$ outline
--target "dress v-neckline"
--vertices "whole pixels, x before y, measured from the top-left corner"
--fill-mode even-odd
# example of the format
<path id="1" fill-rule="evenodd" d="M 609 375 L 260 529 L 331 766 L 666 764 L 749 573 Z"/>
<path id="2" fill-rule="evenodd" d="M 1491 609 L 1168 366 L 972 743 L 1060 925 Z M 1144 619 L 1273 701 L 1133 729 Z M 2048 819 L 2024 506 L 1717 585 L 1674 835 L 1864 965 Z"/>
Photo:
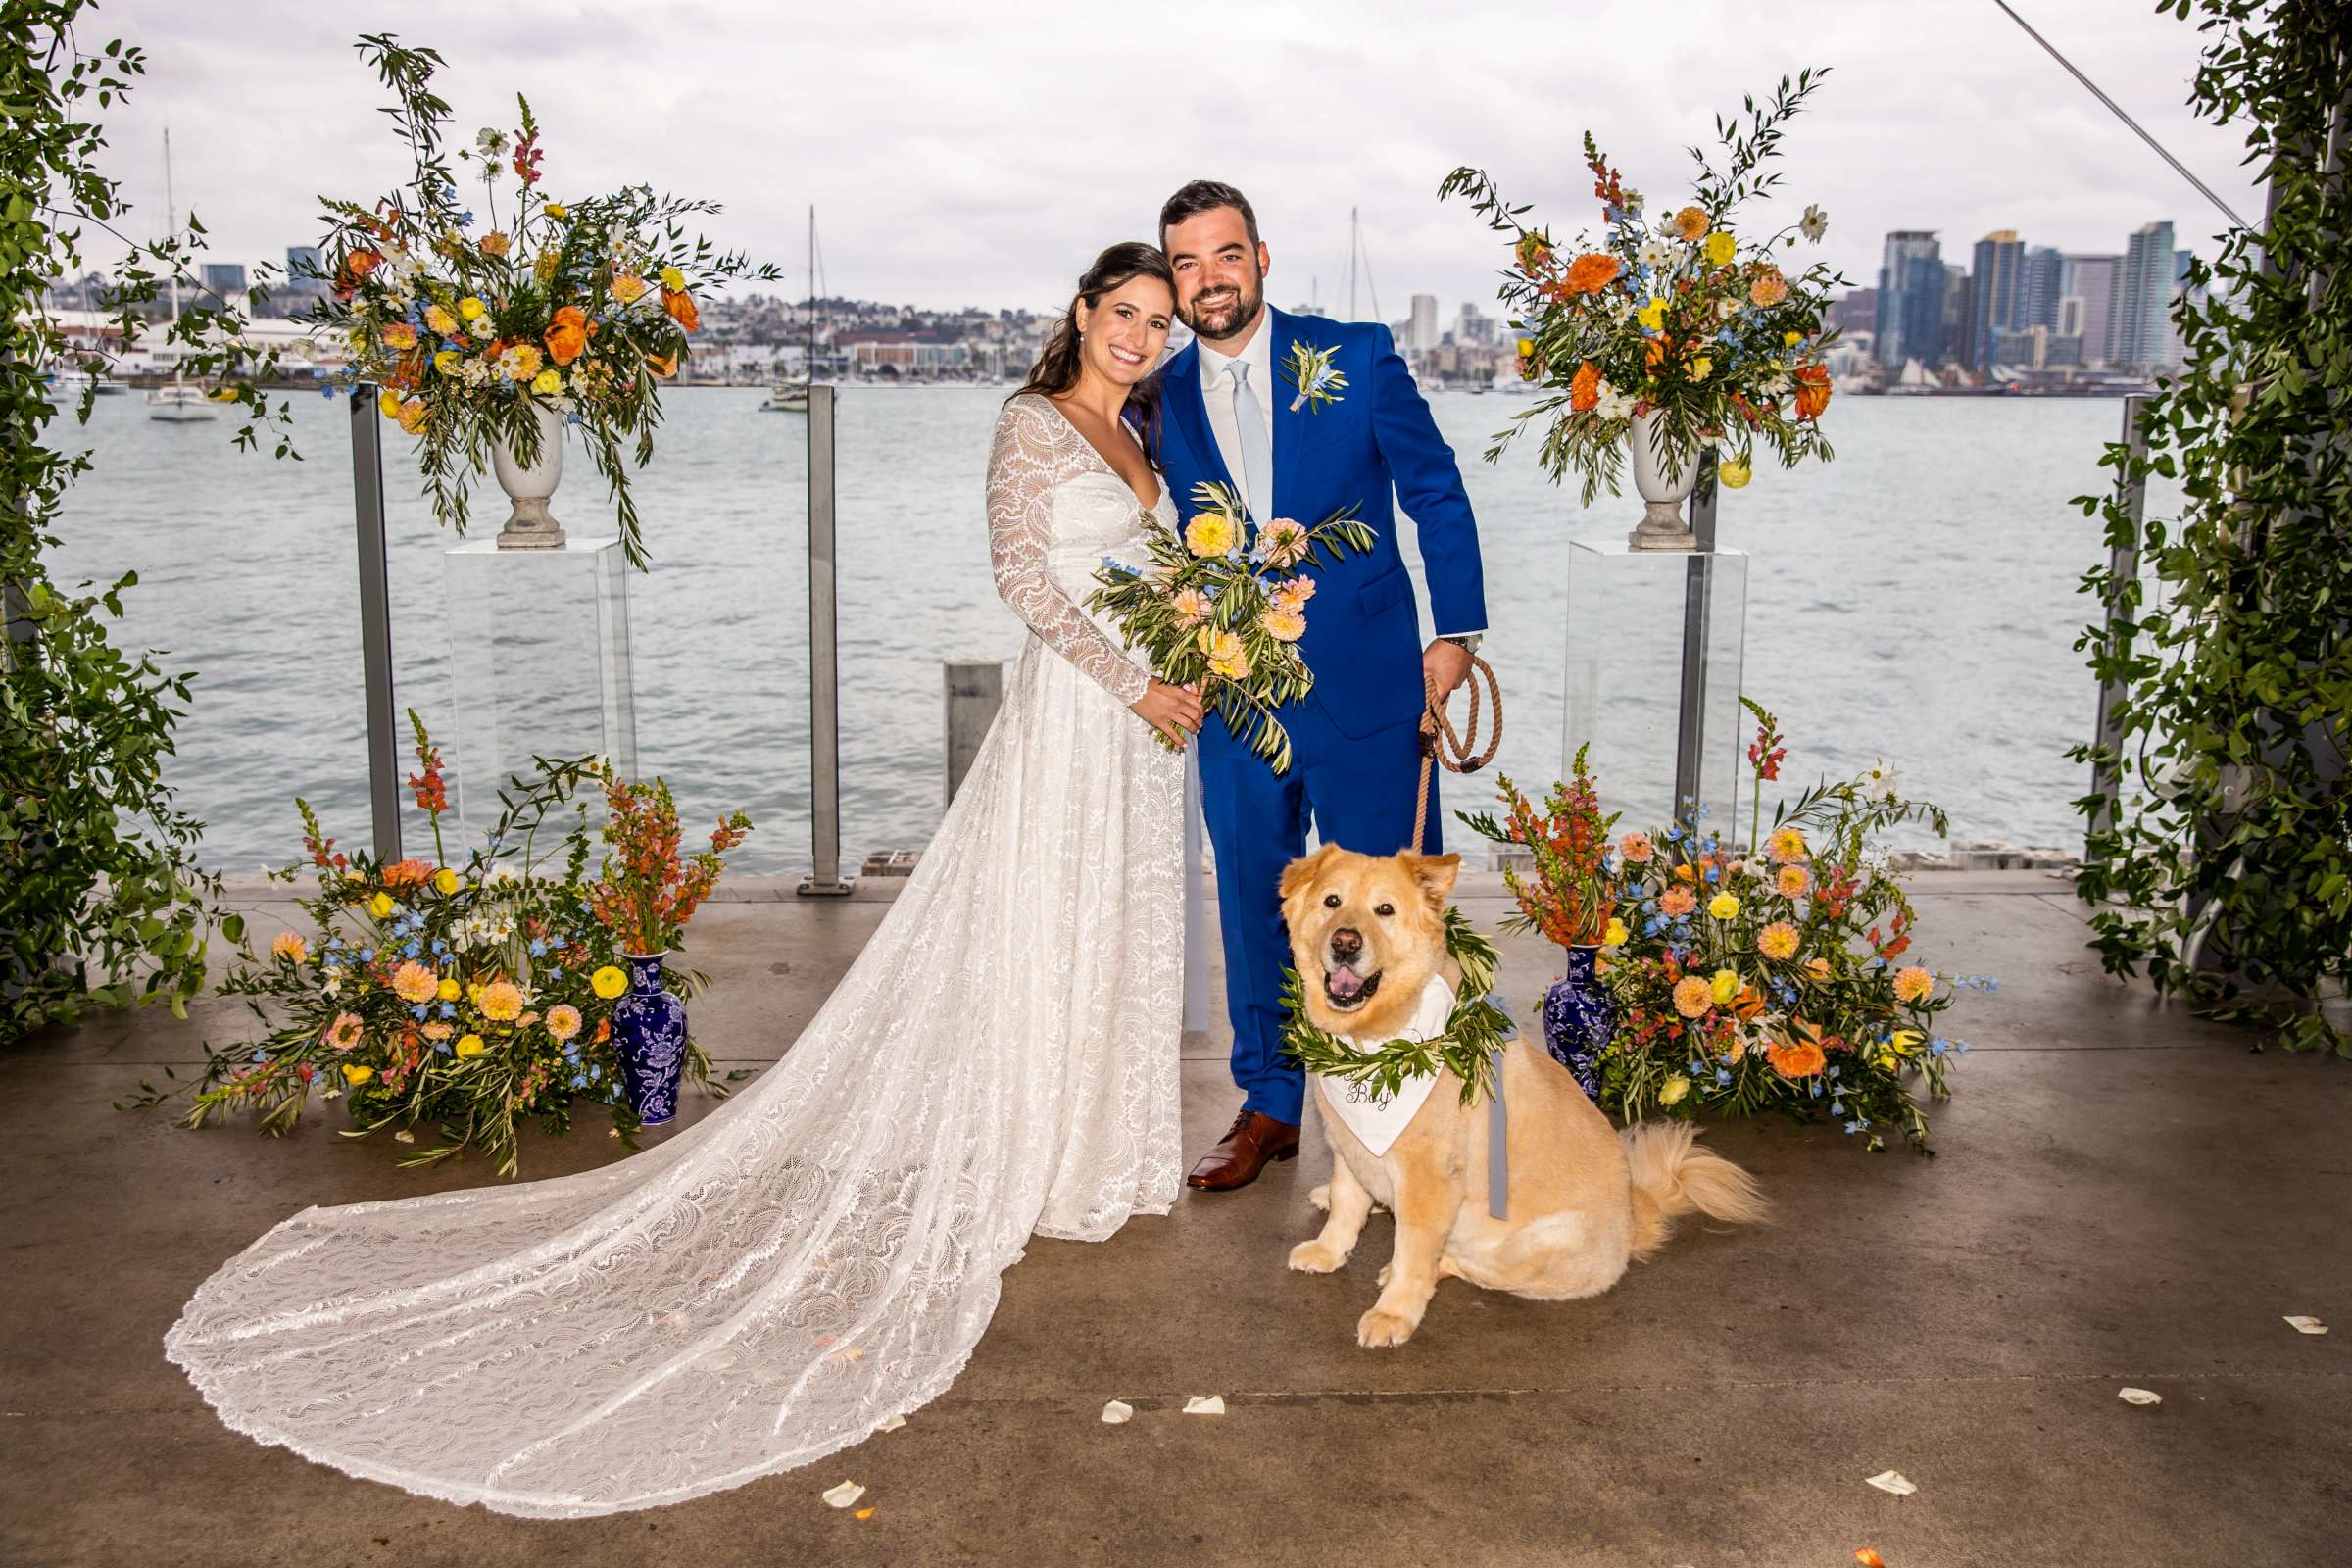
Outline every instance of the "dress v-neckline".
<path id="1" fill-rule="evenodd" d="M 1145 511 L 1155 511 L 1161 496 L 1167 493 L 1164 478 L 1151 466 L 1148 454 L 1130 432 L 1128 438 L 1139 454 L 1146 457 L 1148 469 L 1152 472 L 1157 484 L 1155 494 L 1147 501 L 1134 491 L 1132 485 L 1096 444 L 1074 422 L 1052 396 L 1039 392 L 1040 397 L 1083 444 L 1104 472 L 1121 484 Z M 1116 421 L 1124 432 L 1127 428 L 1123 419 Z"/>

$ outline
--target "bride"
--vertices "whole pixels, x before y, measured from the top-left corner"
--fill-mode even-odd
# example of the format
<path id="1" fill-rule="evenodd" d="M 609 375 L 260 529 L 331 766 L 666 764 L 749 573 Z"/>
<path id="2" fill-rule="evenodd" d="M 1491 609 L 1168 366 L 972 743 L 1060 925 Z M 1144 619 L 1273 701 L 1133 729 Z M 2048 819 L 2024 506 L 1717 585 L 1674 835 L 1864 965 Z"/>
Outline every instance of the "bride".
<path id="1" fill-rule="evenodd" d="M 1105 553 L 1131 558 L 1146 510 L 1173 520 L 1168 494 L 1126 423 L 1155 416 L 1146 376 L 1162 351 L 1175 300 L 1167 261 L 1137 242 L 1104 251 L 996 427 L 986 485 L 994 580 L 1030 631 L 1001 711 L 932 845 L 854 966 L 791 1050 L 756 1086 L 662 1145 L 603 1169 L 518 1186 L 300 1211 L 201 1286 L 165 1345 L 229 1427 L 355 1475 L 519 1516 L 575 1517 L 672 1503 L 819 1459 L 934 1398 L 954 1381 L 982 1334 L 1028 1235 L 1100 1242 L 1137 1213 L 1165 1214 L 1178 1194 L 1183 762 L 1152 730 L 1181 746 L 1202 721 L 1197 695 L 1154 679 L 1079 604 Z"/>

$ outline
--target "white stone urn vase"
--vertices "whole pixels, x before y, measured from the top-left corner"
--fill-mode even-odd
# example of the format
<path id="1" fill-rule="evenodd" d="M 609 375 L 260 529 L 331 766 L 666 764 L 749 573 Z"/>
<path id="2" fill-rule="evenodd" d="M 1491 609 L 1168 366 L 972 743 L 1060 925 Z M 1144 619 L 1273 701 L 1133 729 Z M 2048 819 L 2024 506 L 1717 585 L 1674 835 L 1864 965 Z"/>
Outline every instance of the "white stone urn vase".
<path id="1" fill-rule="evenodd" d="M 553 409 L 534 401 L 529 408 L 540 431 L 538 461 L 525 467 L 505 438 L 493 436 L 493 471 L 498 482 L 512 502 L 511 514 L 495 542 L 500 549 L 563 548 L 566 536 L 549 512 L 549 500 L 557 489 L 564 466 L 564 417 Z"/>
<path id="2" fill-rule="evenodd" d="M 1654 410 L 1637 416 L 1631 422 L 1628 433 L 1635 486 L 1646 506 L 1642 520 L 1629 535 L 1629 548 L 1639 551 L 1694 551 L 1697 542 L 1684 520 L 1682 505 L 1696 484 L 1700 455 L 1694 446 L 1672 447 L 1666 436 L 1662 415 Z M 1668 477 L 1670 446 L 1674 477 Z"/>

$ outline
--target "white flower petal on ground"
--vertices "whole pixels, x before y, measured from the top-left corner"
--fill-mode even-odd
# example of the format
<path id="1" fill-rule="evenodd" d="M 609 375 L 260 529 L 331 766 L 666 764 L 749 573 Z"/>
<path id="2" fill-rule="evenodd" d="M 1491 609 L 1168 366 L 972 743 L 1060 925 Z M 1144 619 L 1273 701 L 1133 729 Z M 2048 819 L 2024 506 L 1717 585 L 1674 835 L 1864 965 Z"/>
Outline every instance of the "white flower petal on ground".
<path id="1" fill-rule="evenodd" d="M 1104 1424 L 1116 1425 L 1128 1423 L 1132 1418 L 1134 1413 L 1133 1407 L 1125 1402 L 1113 1398 L 1105 1404 L 1101 1414 L 1101 1421 Z"/>
<path id="2" fill-rule="evenodd" d="M 2136 1406 L 2154 1406 L 2162 1403 L 2162 1396 L 2152 1391 L 2132 1387 L 2124 1387 L 2119 1392 L 2119 1396 L 2124 1402 Z"/>
<path id="3" fill-rule="evenodd" d="M 865 1490 L 861 1485 L 846 1481 L 822 1493 L 823 1500 L 834 1509 L 846 1509 L 856 1503 L 864 1494 Z"/>
<path id="4" fill-rule="evenodd" d="M 876 1433 L 883 1433 L 892 1432 L 903 1428 L 907 1424 L 904 1415 L 895 1414 L 882 1422 L 874 1429 Z"/>
<path id="5" fill-rule="evenodd" d="M 1867 1484 L 1897 1496 L 1914 1494 L 1918 1489 L 1914 1483 L 1897 1471 L 1889 1470 L 1866 1479 Z"/>
<path id="6" fill-rule="evenodd" d="M 1205 1396 L 1189 1397 L 1184 1407 L 1185 1414 L 1223 1416 L 1227 1412 L 1222 1396 Z"/>
<path id="7" fill-rule="evenodd" d="M 2287 1315 L 2284 1320 L 2299 1333 L 2307 1335 L 2326 1335 L 2329 1327 L 2318 1318 L 2306 1315 Z"/>

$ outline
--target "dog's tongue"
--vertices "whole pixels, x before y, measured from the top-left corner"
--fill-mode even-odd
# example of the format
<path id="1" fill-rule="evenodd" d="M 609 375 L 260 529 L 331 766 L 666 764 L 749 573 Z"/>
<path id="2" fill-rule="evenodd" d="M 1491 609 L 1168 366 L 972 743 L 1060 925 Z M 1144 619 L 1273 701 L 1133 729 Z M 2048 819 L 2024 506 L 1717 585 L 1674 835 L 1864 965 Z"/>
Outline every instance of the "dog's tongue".
<path id="1" fill-rule="evenodd" d="M 1327 989 L 1336 998 L 1344 1000 L 1354 997 L 1362 991 L 1365 981 L 1351 968 L 1344 965 L 1330 970 L 1327 979 Z"/>

